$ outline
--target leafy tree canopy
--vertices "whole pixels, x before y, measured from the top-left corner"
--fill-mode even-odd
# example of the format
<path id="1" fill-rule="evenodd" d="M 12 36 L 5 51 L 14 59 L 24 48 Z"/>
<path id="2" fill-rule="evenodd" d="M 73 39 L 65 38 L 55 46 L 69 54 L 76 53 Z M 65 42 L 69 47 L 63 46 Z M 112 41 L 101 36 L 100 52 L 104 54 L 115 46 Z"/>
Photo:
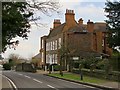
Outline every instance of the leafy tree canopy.
<path id="1" fill-rule="evenodd" d="M 45 1 L 39 2 L 39 0 L 31 0 L 31 2 L 2 2 L 2 52 L 7 51 L 5 50 L 9 47 L 10 48 L 14 48 L 15 50 L 15 46 L 19 44 L 19 41 L 17 40 L 13 40 L 14 38 L 19 37 L 26 39 L 28 39 L 28 34 L 30 31 L 30 22 L 32 22 L 36 23 L 36 20 L 39 20 L 41 18 L 41 14 L 39 17 L 36 17 L 35 12 L 37 11 L 46 15 L 50 16 L 53 11 L 56 11 L 57 12 L 59 7 L 59 3 L 58 2 L 50 1 L 49 0 Z"/>
<path id="2" fill-rule="evenodd" d="M 106 17 L 109 19 L 107 20 L 106 21 L 108 25 L 108 29 L 110 33 L 109 32 L 108 38 L 108 42 L 110 47 L 115 48 L 115 47 L 119 47 L 120 50 L 120 0 L 118 3 L 117 1 L 113 2 L 107 1 L 105 9 L 106 14 L 107 13 Z"/>

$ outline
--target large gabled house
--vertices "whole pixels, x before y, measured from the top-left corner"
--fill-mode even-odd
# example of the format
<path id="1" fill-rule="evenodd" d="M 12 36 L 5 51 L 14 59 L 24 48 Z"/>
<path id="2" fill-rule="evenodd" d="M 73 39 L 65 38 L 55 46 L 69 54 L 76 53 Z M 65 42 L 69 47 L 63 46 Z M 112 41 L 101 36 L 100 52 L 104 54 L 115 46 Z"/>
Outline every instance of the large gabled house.
<path id="1" fill-rule="evenodd" d="M 81 17 L 78 21 L 78 23 L 75 19 L 75 14 L 73 10 L 68 10 L 67 8 L 65 15 L 65 21 L 62 25 L 61 22 L 59 19 L 55 19 L 53 23 L 53 28 L 51 28 L 48 36 L 45 36 L 41 37 L 41 47 L 40 51 L 41 57 L 41 62 L 40 62 L 42 66 L 44 66 L 48 64 L 60 64 L 60 53 L 59 51 L 63 46 L 69 50 L 69 56 L 72 58 L 78 57 L 83 58 L 92 56 L 97 57 L 110 56 L 112 52 L 112 51 L 107 45 L 106 38 L 107 36 L 106 23 L 97 22 L 95 23 L 89 20 L 88 20 L 87 24 L 83 24 L 83 20 Z M 66 63 L 70 60 L 64 60 L 64 64 L 67 68 L 67 65 L 70 63 Z"/>

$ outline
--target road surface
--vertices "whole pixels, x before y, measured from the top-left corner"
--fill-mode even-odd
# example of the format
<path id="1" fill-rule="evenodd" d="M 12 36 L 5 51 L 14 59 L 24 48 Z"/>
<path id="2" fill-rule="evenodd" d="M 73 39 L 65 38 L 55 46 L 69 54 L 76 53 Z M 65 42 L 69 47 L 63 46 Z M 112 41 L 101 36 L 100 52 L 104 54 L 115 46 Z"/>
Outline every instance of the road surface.
<path id="1" fill-rule="evenodd" d="M 71 82 L 63 80 L 50 77 L 42 75 L 43 74 L 30 73 L 26 72 L 22 72 L 8 71 L 3 71 L 3 75 L 9 78 L 13 83 L 16 89 L 13 90 L 48 90 L 46 89 L 51 90 L 101 90 L 90 86 L 88 86 L 84 85 Z"/>

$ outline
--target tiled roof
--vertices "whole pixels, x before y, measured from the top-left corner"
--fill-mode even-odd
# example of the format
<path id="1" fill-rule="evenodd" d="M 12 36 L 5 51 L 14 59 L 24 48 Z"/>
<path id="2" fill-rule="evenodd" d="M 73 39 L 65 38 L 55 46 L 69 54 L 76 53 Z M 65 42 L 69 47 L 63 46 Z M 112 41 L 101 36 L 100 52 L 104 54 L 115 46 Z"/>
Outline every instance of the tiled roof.
<path id="1" fill-rule="evenodd" d="M 64 27 L 66 24 L 67 23 L 64 23 L 59 26 L 51 30 L 51 31 L 48 36 L 48 38 L 53 37 L 61 33 L 62 33 L 62 31 Z M 68 29 L 68 32 L 88 32 L 87 31 L 86 28 L 87 26 L 83 24 L 84 25 L 78 25 L 77 23 L 77 25 L 73 27 Z M 105 23 L 95 23 L 94 26 L 94 32 L 98 31 L 107 32 L 106 25 Z M 85 31 L 85 30 L 86 30 L 86 31 Z"/>
<path id="2" fill-rule="evenodd" d="M 76 25 L 78 26 L 73 27 L 68 30 L 68 32 L 83 32 L 84 29 L 85 31 L 85 28 L 81 25 L 82 26 Z"/>
<path id="3" fill-rule="evenodd" d="M 106 24 L 104 23 L 95 23 L 94 27 L 94 31 L 98 31 L 107 32 L 108 30 L 106 28 Z"/>
<path id="4" fill-rule="evenodd" d="M 48 36 L 48 38 L 51 37 L 56 36 L 58 34 L 62 33 L 62 31 L 65 25 L 65 23 L 64 23 L 59 26 L 51 30 L 51 31 Z"/>
<path id="5" fill-rule="evenodd" d="M 62 33 L 62 31 L 64 27 L 66 24 L 67 23 L 64 23 L 59 26 L 51 30 L 51 31 L 48 36 L 48 38 L 51 37 L 53 37 L 61 33 Z M 69 29 L 68 28 L 68 32 L 83 32 L 83 30 L 85 30 L 84 26 L 80 25 L 82 26 L 77 25 L 73 27 Z"/>
<path id="6" fill-rule="evenodd" d="M 31 58 L 36 59 L 40 59 L 41 58 L 41 54 L 40 53 L 38 54 Z"/>

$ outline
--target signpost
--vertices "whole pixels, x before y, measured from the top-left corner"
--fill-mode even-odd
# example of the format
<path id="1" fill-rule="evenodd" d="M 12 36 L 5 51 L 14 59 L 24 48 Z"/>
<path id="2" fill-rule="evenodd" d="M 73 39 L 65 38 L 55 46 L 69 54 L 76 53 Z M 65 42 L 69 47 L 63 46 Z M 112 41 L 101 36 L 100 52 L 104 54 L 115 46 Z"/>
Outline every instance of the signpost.
<path id="1" fill-rule="evenodd" d="M 83 75 L 82 71 L 83 65 L 81 64 L 79 64 L 80 77 L 81 80 L 83 80 Z M 74 61 L 78 61 L 76 62 L 80 61 L 80 57 L 74 57 L 72 58 Z"/>
<path id="2" fill-rule="evenodd" d="M 79 60 L 79 57 L 73 57 L 73 60 Z"/>
<path id="3" fill-rule="evenodd" d="M 82 71 L 83 65 L 81 64 L 79 65 L 80 75 L 80 79 L 83 80 L 83 75 Z"/>

